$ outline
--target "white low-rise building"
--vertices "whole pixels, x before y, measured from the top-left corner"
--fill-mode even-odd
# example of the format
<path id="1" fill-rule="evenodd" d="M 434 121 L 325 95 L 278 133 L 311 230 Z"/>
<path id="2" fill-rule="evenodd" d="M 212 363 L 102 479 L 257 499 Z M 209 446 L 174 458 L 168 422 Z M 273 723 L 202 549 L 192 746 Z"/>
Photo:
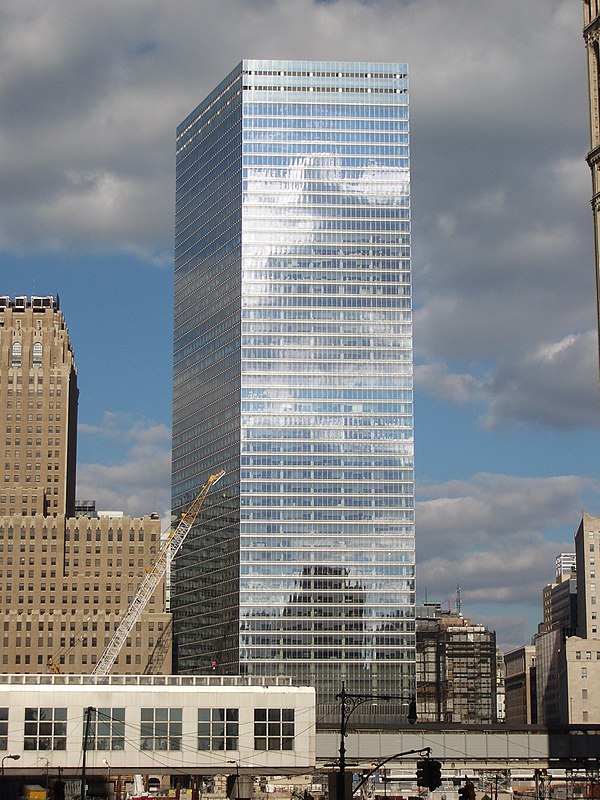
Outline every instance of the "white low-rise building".
<path id="1" fill-rule="evenodd" d="M 88 675 L 0 675 L 0 751 L 20 755 L 19 761 L 5 761 L 5 769 L 32 774 L 61 767 L 64 775 L 80 773 L 84 748 L 89 773 L 106 772 L 107 762 L 115 773 L 154 772 L 204 774 L 232 773 L 238 770 L 254 774 L 304 774 L 315 766 L 315 693 L 314 688 L 291 686 L 288 679 L 261 681 L 252 678 L 217 676 L 118 676 L 100 677 Z"/>

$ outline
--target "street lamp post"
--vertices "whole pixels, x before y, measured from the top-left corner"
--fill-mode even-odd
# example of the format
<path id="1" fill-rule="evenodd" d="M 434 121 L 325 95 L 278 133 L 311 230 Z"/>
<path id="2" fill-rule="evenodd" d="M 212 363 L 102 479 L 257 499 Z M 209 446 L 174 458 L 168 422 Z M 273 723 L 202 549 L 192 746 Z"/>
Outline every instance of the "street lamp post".
<path id="1" fill-rule="evenodd" d="M 21 755 L 15 754 L 7 754 L 1 758 L 1 772 L 2 794 L 2 800 L 4 800 L 5 792 L 5 768 L 4 764 L 6 759 L 13 760 L 19 760 Z"/>
<path id="2" fill-rule="evenodd" d="M 235 778 L 231 775 L 227 776 L 228 784 L 228 788 L 227 795 L 230 800 L 250 800 L 253 796 L 253 777 L 251 773 L 243 772 L 243 768 L 252 769 L 253 765 L 246 763 L 242 763 L 238 760 L 228 760 L 227 764 L 235 764 Z"/>
<path id="3" fill-rule="evenodd" d="M 345 740 L 347 733 L 347 727 L 350 716 L 357 707 L 368 702 L 398 700 L 404 700 L 402 696 L 390 695 L 352 694 L 346 692 L 345 684 L 343 681 L 341 692 L 335 698 L 340 701 L 340 738 L 338 782 L 336 788 L 336 800 L 346 800 L 346 755 Z M 416 722 L 416 704 L 413 698 L 409 704 L 407 719 L 411 725 Z"/>
<path id="4" fill-rule="evenodd" d="M 235 800 L 238 800 L 239 796 L 240 789 L 240 785 L 239 760 L 228 760 L 227 763 L 230 764 L 235 764 L 236 769 L 235 788 L 231 793 L 235 798 Z"/>
<path id="5" fill-rule="evenodd" d="M 5 776 L 5 769 L 4 764 L 5 760 L 9 759 L 12 760 L 18 760 L 20 759 L 20 755 L 16 754 L 8 754 L 4 756 L 3 756 L 1 760 L 1 776 L 3 780 Z"/>
<path id="6" fill-rule="evenodd" d="M 45 784 L 46 796 L 48 796 L 49 771 L 49 760 L 46 758 L 44 759 L 45 763 Z"/>
<path id="7" fill-rule="evenodd" d="M 107 796 L 110 800 L 111 792 L 111 768 L 109 763 L 107 759 L 103 757 L 103 762 L 107 768 Z"/>

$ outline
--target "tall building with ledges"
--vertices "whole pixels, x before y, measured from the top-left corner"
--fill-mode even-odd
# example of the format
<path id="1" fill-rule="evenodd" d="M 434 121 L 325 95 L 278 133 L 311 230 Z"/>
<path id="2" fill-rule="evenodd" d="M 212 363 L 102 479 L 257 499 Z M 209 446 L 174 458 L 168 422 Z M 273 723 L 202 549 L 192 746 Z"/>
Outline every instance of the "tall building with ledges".
<path id="1" fill-rule="evenodd" d="M 583 33 L 587 53 L 590 124 L 590 148 L 587 159 L 591 171 L 592 183 L 592 210 L 594 226 L 597 303 L 599 331 L 600 338 L 600 0 L 584 0 L 584 29 Z"/>
<path id="2" fill-rule="evenodd" d="M 5 422 L 4 463 L 0 485 L 0 515 L 73 515 L 75 499 L 76 439 L 78 396 L 76 367 L 65 321 L 56 301 L 51 297 L 17 297 L 13 300 L 3 295 L 0 299 L 0 419 Z"/>
<path id="3" fill-rule="evenodd" d="M 227 674 L 288 675 L 301 684 L 316 685 L 320 702 L 331 702 L 345 680 L 347 691 L 397 694 L 397 710 L 406 709 L 414 691 L 414 511 L 408 86 L 406 64 L 351 62 L 245 60 L 181 123 L 177 133 L 173 471 L 173 509 L 178 512 L 205 477 L 221 467 L 227 474 L 205 506 L 201 528 L 191 532 L 179 555 L 172 576 L 176 671 L 186 674 L 211 670 Z"/>
<path id="4" fill-rule="evenodd" d="M 532 642 L 535 648 L 535 693 L 537 701 L 537 722 L 544 725 L 561 724 L 597 724 L 600 720 L 600 702 L 595 688 L 600 680 L 600 637 L 599 630 L 600 584 L 597 576 L 597 557 L 600 552 L 600 518 L 584 511 L 575 535 L 575 565 L 570 575 L 557 569 L 557 582 L 544 589 L 544 620 Z"/>
<path id="5" fill-rule="evenodd" d="M 1 628 L 0 673 L 37 673 L 41 672 L 90 673 L 102 653 L 160 543 L 160 522 L 156 514 L 134 519 L 121 513 L 96 513 L 94 504 L 89 504 L 83 513 L 78 513 L 75 500 L 76 473 L 77 369 L 65 320 L 55 297 L 0 297 L 0 421 L 4 430 L 4 469 L 0 475 L 0 622 Z M 113 671 L 126 674 L 171 672 L 171 615 L 165 612 L 165 588 L 160 585 L 122 651 Z"/>

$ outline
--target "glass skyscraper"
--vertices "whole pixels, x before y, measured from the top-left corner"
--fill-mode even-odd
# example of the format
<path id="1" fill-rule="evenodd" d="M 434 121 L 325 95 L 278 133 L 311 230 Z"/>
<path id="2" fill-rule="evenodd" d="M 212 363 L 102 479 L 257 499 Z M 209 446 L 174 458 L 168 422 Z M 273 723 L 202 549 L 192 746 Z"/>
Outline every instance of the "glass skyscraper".
<path id="1" fill-rule="evenodd" d="M 172 571 L 175 670 L 180 673 L 209 672 L 262 676 L 291 675 L 296 682 L 316 685 L 320 702 L 331 702 L 345 680 L 347 691 L 412 696 L 414 689 L 414 512 L 409 159 L 407 69 L 405 64 L 245 60 L 180 125 L 177 132 L 174 380 L 173 508 L 180 512 L 212 471 L 226 469 L 226 475 L 206 502 L 201 522 L 191 531 Z"/>

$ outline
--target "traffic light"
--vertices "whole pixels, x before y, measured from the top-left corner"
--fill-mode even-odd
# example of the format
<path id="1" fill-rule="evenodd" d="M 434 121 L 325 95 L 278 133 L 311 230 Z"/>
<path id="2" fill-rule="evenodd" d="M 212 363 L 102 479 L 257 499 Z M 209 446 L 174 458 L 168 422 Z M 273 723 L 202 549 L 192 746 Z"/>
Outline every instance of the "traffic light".
<path id="1" fill-rule="evenodd" d="M 441 764 L 438 760 L 429 759 L 425 761 L 425 784 L 431 792 L 433 791 L 441 786 L 442 782 L 441 773 Z M 467 800 L 474 800 L 474 798 L 470 798 Z"/>
<path id="2" fill-rule="evenodd" d="M 475 789 L 473 781 L 466 781 L 465 785 L 459 788 L 458 792 L 459 800 L 475 800 Z"/>
<path id="3" fill-rule="evenodd" d="M 431 759 L 427 759 L 417 762 L 417 785 L 427 787 L 429 791 L 433 791 L 441 786 L 442 781 L 441 776 L 441 762 Z M 474 798 L 465 798 L 461 796 L 461 800 L 474 800 Z"/>
<path id="4" fill-rule="evenodd" d="M 414 725 L 418 719 L 417 712 L 416 699 L 413 698 L 409 704 L 407 716 L 407 720 L 409 724 Z"/>

